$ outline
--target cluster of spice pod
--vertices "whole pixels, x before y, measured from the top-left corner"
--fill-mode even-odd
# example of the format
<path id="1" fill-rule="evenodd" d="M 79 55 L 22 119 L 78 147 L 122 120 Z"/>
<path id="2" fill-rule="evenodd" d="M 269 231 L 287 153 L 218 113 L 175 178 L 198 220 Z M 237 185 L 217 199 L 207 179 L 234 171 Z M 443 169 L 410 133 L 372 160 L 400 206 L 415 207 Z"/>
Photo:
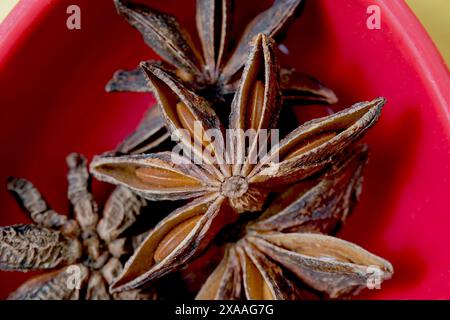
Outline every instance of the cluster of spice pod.
<path id="1" fill-rule="evenodd" d="M 335 93 L 313 78 L 278 66 L 275 40 L 300 13 L 302 0 L 275 1 L 272 6 L 252 20 L 237 41 L 231 41 L 233 8 L 229 0 L 197 0 L 196 17 L 201 49 L 195 48 L 194 43 L 174 17 L 128 0 L 115 0 L 116 9 L 143 37 L 145 41 L 164 61 L 143 61 L 136 70 L 118 70 L 107 86 L 108 91 L 152 92 L 157 101 L 134 132 L 113 151 L 95 157 L 90 164 L 90 172 L 95 178 L 117 186 L 105 204 L 100 215 L 90 190 L 90 176 L 85 158 L 77 153 L 68 156 L 68 197 L 72 205 L 73 217 L 59 214 L 50 208 L 36 188 L 27 180 L 11 178 L 7 186 L 28 213 L 34 224 L 0 227 L 0 268 L 4 270 L 50 270 L 25 283 L 11 295 L 10 299 L 168 299 L 178 296 L 182 287 L 187 297 L 202 299 L 298 299 L 346 297 L 366 288 L 374 276 L 379 283 L 392 277 L 393 269 L 390 263 L 354 244 L 335 237 L 356 204 L 362 189 L 363 173 L 368 157 L 368 146 L 357 143 L 379 118 L 385 102 L 384 97 L 358 103 L 340 111 L 283 129 L 291 132 L 281 134 L 279 143 L 271 144 L 271 134 L 261 141 L 269 152 L 260 154 L 261 139 L 247 141 L 244 135 L 236 135 L 225 145 L 227 132 L 273 132 L 279 129 L 279 120 L 292 109 L 308 103 L 329 105 L 337 101 Z M 154 215 L 158 201 L 171 202 L 175 208 L 147 231 L 136 227 L 142 215 Z M 170 135 L 176 144 L 169 142 Z"/>

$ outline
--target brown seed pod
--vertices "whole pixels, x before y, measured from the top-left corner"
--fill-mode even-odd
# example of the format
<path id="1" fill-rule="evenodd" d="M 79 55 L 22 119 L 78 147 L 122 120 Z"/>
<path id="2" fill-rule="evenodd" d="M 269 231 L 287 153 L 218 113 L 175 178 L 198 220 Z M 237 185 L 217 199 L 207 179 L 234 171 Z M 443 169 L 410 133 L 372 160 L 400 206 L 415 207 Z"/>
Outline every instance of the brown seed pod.
<path id="1" fill-rule="evenodd" d="M 390 263 L 349 242 L 319 233 L 320 232 L 332 232 L 346 219 L 357 200 L 361 190 L 362 170 L 367 160 L 367 147 L 359 146 L 347 150 L 338 163 L 332 169 L 316 179 L 299 183 L 278 196 L 269 208 L 255 221 L 249 223 L 243 236 L 235 243 L 229 244 L 227 252 L 219 265 L 206 281 L 197 295 L 197 299 L 229 299 L 236 296 L 241 296 L 247 299 L 300 299 L 304 295 L 305 287 L 324 293 L 333 298 L 357 292 L 366 286 L 373 274 L 372 270 L 378 270 L 379 281 L 387 280 L 393 275 L 393 269 Z"/>
<path id="2" fill-rule="evenodd" d="M 155 299 L 155 291 L 150 288 L 143 292 L 137 290 L 117 295 L 109 294 L 108 286 L 123 269 L 120 259 L 130 255 L 137 244 L 141 242 L 143 235 L 131 236 L 125 238 L 115 239 L 133 223 L 141 208 L 146 202 L 124 188 L 118 188 L 111 196 L 99 229 L 103 232 L 96 232 L 98 217 L 97 207 L 90 192 L 90 178 L 84 157 L 78 154 L 72 154 L 67 157 L 68 171 L 68 195 L 74 210 L 75 220 L 51 211 L 36 188 L 28 180 L 11 178 L 9 182 L 9 188 L 36 224 L 26 225 L 15 225 L 0 228 L 0 269 L 6 270 L 23 271 L 45 269 L 58 269 L 33 278 L 26 282 L 8 298 L 13 299 L 102 299 Z M 101 239 L 100 234 L 107 240 Z"/>
<path id="3" fill-rule="evenodd" d="M 79 264 L 66 267 L 62 269 L 58 270 L 35 277 L 26 282 L 8 297 L 9 300 L 78 300 L 80 295 L 80 288 L 84 287 L 88 279 L 89 273 L 88 269 L 80 264 Z"/>
<path id="4" fill-rule="evenodd" d="M 173 16 L 127 0 L 115 0 L 116 6 L 119 13 L 135 28 L 140 32 L 144 40 L 165 62 L 148 60 L 147 65 L 158 65 L 168 70 L 195 91 L 217 102 L 213 107 L 219 109 L 227 100 L 226 96 L 235 92 L 239 85 L 239 78 L 247 56 L 259 34 L 263 34 L 273 37 L 283 34 L 301 6 L 302 0 L 274 1 L 272 6 L 255 17 L 248 25 L 240 36 L 233 41 L 231 33 L 234 7 L 231 0 L 205 0 L 197 1 L 196 12 L 196 23 L 202 50 L 196 50 L 189 36 Z M 317 80 L 291 69 L 282 69 L 280 87 L 283 93 L 284 101 L 323 103 L 333 103 L 337 101 L 336 95 Z M 121 153 L 143 153 L 161 145 L 169 136 L 162 126 L 161 118 L 157 116 L 158 111 L 154 111 L 150 117 L 146 117 L 141 126 L 116 150 Z M 151 92 L 152 88 L 148 86 L 146 77 L 140 68 L 132 70 L 118 70 L 106 86 L 107 92 L 118 91 Z M 234 41 L 235 47 L 230 46 Z"/>
<path id="5" fill-rule="evenodd" d="M 97 226 L 97 232 L 102 239 L 107 242 L 110 242 L 116 239 L 127 229 L 132 225 L 133 225 L 140 213 L 142 208 L 147 204 L 146 200 L 140 197 L 124 187 L 118 187 L 112 192 L 105 205 L 102 217 Z"/>
<path id="6" fill-rule="evenodd" d="M 24 179 L 20 179 L 12 177 L 8 179 L 7 189 L 14 195 L 21 206 L 22 206 L 33 222 L 41 226 L 51 228 L 56 228 L 60 227 L 66 223 L 67 217 L 58 213 L 51 209 L 37 188 L 30 182 Z"/>
<path id="7" fill-rule="evenodd" d="M 295 130 L 265 155 L 260 156 L 256 139 L 247 144 L 244 137 L 238 134 L 230 140 L 231 148 L 225 149 L 225 141 L 222 124 L 208 101 L 187 88 L 173 76 L 158 65 L 142 64 L 160 106 L 162 115 L 169 131 L 179 142 L 178 148 L 183 154 L 165 152 L 152 154 L 115 157 L 107 156 L 96 157 L 91 164 L 91 171 L 98 179 L 126 187 L 150 200 L 168 200 L 195 199 L 192 203 L 176 211 L 155 228 L 133 256 L 119 280 L 111 286 L 118 291 L 143 285 L 179 268 L 197 255 L 198 250 L 187 244 L 198 243 L 203 249 L 213 236 L 212 230 L 220 230 L 226 221 L 235 221 L 236 213 L 257 212 L 263 208 L 269 193 L 269 186 L 291 184 L 328 168 L 339 159 L 345 149 L 355 143 L 378 118 L 385 99 L 361 103 L 330 116 L 311 121 Z M 261 34 L 257 38 L 247 61 L 239 87 L 231 105 L 229 128 L 233 131 L 241 132 L 251 130 L 260 133 L 277 127 L 278 114 L 281 107 L 277 78 L 277 68 L 272 40 Z M 215 204 L 207 210 L 202 210 L 202 218 L 193 218 L 190 207 L 202 202 Z M 224 216 L 223 211 L 230 211 L 227 218 L 212 222 L 213 216 Z M 274 153 L 279 153 L 281 158 L 279 163 L 274 162 Z M 176 256 L 165 256 L 171 249 Z M 193 128 L 193 123 L 197 125 L 200 133 Z M 216 133 L 212 139 L 211 129 Z M 256 163 L 251 162 L 252 158 L 256 158 Z M 262 142 L 268 143 L 268 138 Z"/>
<path id="8" fill-rule="evenodd" d="M 4 270 L 20 270 L 24 271 L 34 269 L 50 269 L 67 265 L 72 264 L 80 258 L 82 250 L 80 242 L 76 239 L 70 239 L 65 237 L 61 232 L 33 225 L 15 225 L 0 228 L 0 268 Z"/>

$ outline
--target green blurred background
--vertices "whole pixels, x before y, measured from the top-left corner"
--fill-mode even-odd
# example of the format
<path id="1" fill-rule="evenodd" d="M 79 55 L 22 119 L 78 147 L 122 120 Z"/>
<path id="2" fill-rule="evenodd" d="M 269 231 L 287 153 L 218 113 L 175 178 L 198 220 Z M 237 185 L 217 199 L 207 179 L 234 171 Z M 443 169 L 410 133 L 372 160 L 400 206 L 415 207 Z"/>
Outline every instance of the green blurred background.
<path id="1" fill-rule="evenodd" d="M 405 0 L 419 18 L 436 44 L 448 65 L 450 64 L 450 0 Z M 6 17 L 9 12 L 19 0 L 0 0 L 0 23 Z M 26 1 L 42 1 L 40 0 L 23 0 Z M 390 0 L 394 2 L 399 0 Z"/>

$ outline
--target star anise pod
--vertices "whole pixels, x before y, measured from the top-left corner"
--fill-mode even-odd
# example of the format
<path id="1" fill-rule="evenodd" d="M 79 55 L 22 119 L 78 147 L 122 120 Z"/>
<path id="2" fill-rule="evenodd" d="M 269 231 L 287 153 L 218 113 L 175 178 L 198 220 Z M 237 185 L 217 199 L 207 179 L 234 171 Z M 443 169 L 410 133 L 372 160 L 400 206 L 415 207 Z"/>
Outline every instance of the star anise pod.
<path id="1" fill-rule="evenodd" d="M 344 295 L 355 294 L 368 285 L 375 276 L 378 283 L 390 278 L 393 273 L 392 264 L 349 242 L 324 234 L 336 231 L 345 220 L 358 200 L 361 189 L 362 174 L 367 158 L 367 147 L 359 146 L 350 150 L 350 156 L 344 159 L 319 178 L 299 183 L 278 196 L 269 208 L 256 220 L 249 223 L 244 229 L 242 237 L 237 241 L 228 245 L 222 260 L 206 281 L 197 295 L 196 299 L 246 299 L 250 300 L 275 299 L 301 299 L 315 293 L 325 293 L 328 297 L 335 298 Z"/>
<path id="2" fill-rule="evenodd" d="M 126 0 L 115 0 L 116 9 L 129 23 L 141 33 L 146 43 L 167 63 L 165 68 L 170 67 L 188 87 L 214 101 L 214 109 L 225 103 L 224 96 L 235 91 L 243 65 L 257 35 L 261 33 L 274 37 L 282 33 L 293 19 L 303 0 L 276 0 L 271 7 L 254 18 L 247 26 L 233 50 L 230 46 L 233 4 L 231 0 L 198 0 L 196 8 L 197 28 L 202 48 L 202 54 L 195 47 L 190 36 L 181 26 L 174 17 L 143 5 Z M 284 100 L 334 104 L 337 100 L 336 95 L 317 80 L 309 76 L 300 73 L 293 69 L 280 69 L 280 86 Z M 147 151 L 158 145 L 167 137 L 157 109 L 148 114 L 143 123 L 146 131 L 139 130 L 118 147 L 117 152 L 125 154 Z M 151 92 L 145 76 L 140 68 L 133 70 L 118 70 L 106 87 L 107 91 Z"/>
<path id="3" fill-rule="evenodd" d="M 136 290 L 115 294 L 109 294 L 108 286 L 123 269 L 122 260 L 131 254 L 143 239 L 142 235 L 123 237 L 124 231 L 133 224 L 146 202 L 126 188 L 120 187 L 116 188 L 107 201 L 100 222 L 96 204 L 90 191 L 90 178 L 84 156 L 73 153 L 67 157 L 68 171 L 68 195 L 73 209 L 74 220 L 51 209 L 40 193 L 31 182 L 24 179 L 11 178 L 8 183 L 8 188 L 35 224 L 6 226 L 0 228 L 0 268 L 4 270 L 28 271 L 33 270 L 51 270 L 53 271 L 32 278 L 10 295 L 8 299 L 40 299 L 44 300 L 67 299 L 148 299 L 154 296 L 153 291 L 143 292 Z M 86 289 L 84 296 L 80 295 L 80 289 Z"/>
<path id="4" fill-rule="evenodd" d="M 184 156 L 171 152 L 114 157 L 96 157 L 91 164 L 91 170 L 98 179 L 119 185 L 123 185 L 150 200 L 170 200 L 195 199 L 166 217 L 151 232 L 126 265 L 123 273 L 112 285 L 113 291 L 135 288 L 181 267 L 205 247 L 223 226 L 236 220 L 241 213 L 261 210 L 271 189 L 293 183 L 326 169 L 345 149 L 359 139 L 377 120 L 386 101 L 382 98 L 367 102 L 362 102 L 327 117 L 313 120 L 300 126 L 271 148 L 269 152 L 261 156 L 257 143 L 261 139 L 254 139 L 247 145 L 245 135 L 238 134 L 229 139 L 228 131 L 235 133 L 254 131 L 257 137 L 276 128 L 281 105 L 278 87 L 278 72 L 272 40 L 260 33 L 247 61 L 240 84 L 232 102 L 229 126 L 226 136 L 219 119 L 208 101 L 187 88 L 173 76 L 158 65 L 146 63 L 142 65 L 156 96 L 168 129 L 179 142 L 179 146 L 184 152 Z M 262 143 L 267 146 L 270 139 L 266 138 Z"/>

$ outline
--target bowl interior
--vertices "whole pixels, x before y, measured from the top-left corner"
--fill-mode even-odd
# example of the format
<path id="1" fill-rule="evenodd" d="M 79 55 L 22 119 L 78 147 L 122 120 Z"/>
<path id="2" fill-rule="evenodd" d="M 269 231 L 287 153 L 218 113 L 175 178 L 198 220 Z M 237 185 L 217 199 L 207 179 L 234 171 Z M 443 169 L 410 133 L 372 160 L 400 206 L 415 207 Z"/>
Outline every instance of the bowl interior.
<path id="1" fill-rule="evenodd" d="M 366 290 L 361 297 L 375 299 L 450 298 L 450 258 L 448 254 L 450 217 L 446 199 L 450 189 L 448 96 L 441 96 L 430 83 L 440 86 L 448 85 L 448 73 L 429 40 L 405 5 L 398 1 L 375 1 L 381 7 L 381 30 L 369 30 L 366 25 L 368 7 L 373 1 L 359 0 L 321 0 L 307 2 L 302 15 L 290 28 L 283 43 L 290 53 L 280 56 L 281 63 L 313 75 L 335 90 L 340 99 L 339 107 L 348 106 L 358 101 L 384 96 L 388 101 L 380 121 L 363 140 L 371 146 L 371 157 L 367 168 L 361 201 L 341 234 L 343 238 L 350 240 L 391 261 L 396 269 L 393 279 L 384 283 L 382 290 Z M 116 69 L 134 68 L 139 61 L 157 57 L 142 41 L 140 35 L 116 14 L 112 1 L 73 0 L 52 2 L 39 8 L 42 14 L 33 13 L 33 20 L 28 27 L 8 36 L 13 45 L 0 61 L 0 115 L 1 127 L 0 146 L 3 153 L 0 169 L 1 182 L 11 175 L 29 178 L 41 190 L 50 204 L 59 212 L 67 212 L 65 166 L 65 156 L 72 151 L 80 152 L 89 157 L 113 148 L 134 128 L 153 99 L 151 95 L 128 93 L 106 94 L 103 87 Z M 143 2 L 177 16 L 181 24 L 195 35 L 195 1 L 148 1 Z M 0 225 L 28 222 L 26 218 L 3 186 L 0 190 Z M 236 31 L 240 29 L 271 1 L 252 1 L 236 3 Z M 0 297 L 4 297 L 32 274 L 0 272 Z M 82 14 L 82 30 L 67 30 L 66 25 L 66 7 L 71 4 L 79 4 Z M 100 204 L 111 188 L 95 181 L 94 192 Z M 33 7 L 15 9 L 25 11 L 24 19 L 32 14 Z"/>

